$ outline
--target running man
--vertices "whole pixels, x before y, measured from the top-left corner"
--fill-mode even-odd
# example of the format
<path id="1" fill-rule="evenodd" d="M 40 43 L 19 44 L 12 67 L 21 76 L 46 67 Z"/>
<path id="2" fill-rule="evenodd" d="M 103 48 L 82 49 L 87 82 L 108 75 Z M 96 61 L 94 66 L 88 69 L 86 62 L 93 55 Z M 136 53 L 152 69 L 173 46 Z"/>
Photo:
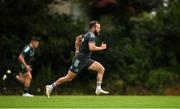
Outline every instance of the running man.
<path id="1" fill-rule="evenodd" d="M 18 66 L 19 64 L 19 70 L 20 70 L 18 75 L 17 75 L 13 73 L 12 74 L 10 70 L 7 71 L 7 75 L 6 73 L 3 77 L 4 79 L 2 80 L 5 80 L 6 79 L 8 74 L 11 74 L 11 76 L 20 82 L 24 85 L 24 90 L 22 96 L 28 97 L 32 97 L 35 95 L 29 94 L 29 88 L 31 83 L 32 77 L 32 73 L 31 75 L 32 69 L 30 64 L 35 53 L 35 49 L 38 48 L 40 39 L 40 37 L 32 37 L 32 38 L 29 44 L 25 46 L 21 53 L 19 54 L 18 61 L 19 61 Z"/>
<path id="2" fill-rule="evenodd" d="M 40 39 L 40 37 L 32 37 L 31 42 L 30 40 L 30 44 L 26 45 L 22 51 L 19 56 L 20 68 L 20 70 L 19 75 L 16 75 L 16 79 L 21 82 L 24 86 L 24 89 L 23 96 L 32 97 L 35 95 L 29 94 L 29 88 L 31 83 L 32 77 L 32 73 L 31 75 L 32 69 L 30 64 L 35 53 L 35 49 L 38 48 Z"/>
<path id="3" fill-rule="evenodd" d="M 46 94 L 49 99 L 50 94 L 54 88 L 58 86 L 59 85 L 63 84 L 63 83 L 72 81 L 76 76 L 79 73 L 85 68 L 88 68 L 89 70 L 93 70 L 97 72 L 97 83 L 95 93 L 97 95 L 104 94 L 108 94 L 109 92 L 102 90 L 101 86 L 103 79 L 103 77 L 105 69 L 100 63 L 91 59 L 90 59 L 92 52 L 105 50 L 107 47 L 107 45 L 103 43 L 102 42 L 101 46 L 96 46 L 97 37 L 99 36 L 100 28 L 101 27 L 99 22 L 97 21 L 91 21 L 89 25 L 89 31 L 83 35 L 78 36 L 76 39 L 75 47 L 76 51 L 76 53 L 75 57 L 72 62 L 72 64 L 66 76 L 60 78 L 52 84 L 50 85 L 46 85 L 45 90 L 46 88 Z"/>

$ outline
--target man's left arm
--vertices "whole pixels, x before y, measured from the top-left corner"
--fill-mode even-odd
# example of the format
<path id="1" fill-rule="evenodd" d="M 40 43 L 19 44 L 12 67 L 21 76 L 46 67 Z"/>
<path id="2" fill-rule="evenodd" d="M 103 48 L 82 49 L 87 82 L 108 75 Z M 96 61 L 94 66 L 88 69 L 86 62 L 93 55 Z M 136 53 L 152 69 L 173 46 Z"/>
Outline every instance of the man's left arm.
<path id="1" fill-rule="evenodd" d="M 75 54 L 78 54 L 79 52 L 81 42 L 82 36 L 83 35 L 80 35 L 76 37 L 75 46 Z"/>

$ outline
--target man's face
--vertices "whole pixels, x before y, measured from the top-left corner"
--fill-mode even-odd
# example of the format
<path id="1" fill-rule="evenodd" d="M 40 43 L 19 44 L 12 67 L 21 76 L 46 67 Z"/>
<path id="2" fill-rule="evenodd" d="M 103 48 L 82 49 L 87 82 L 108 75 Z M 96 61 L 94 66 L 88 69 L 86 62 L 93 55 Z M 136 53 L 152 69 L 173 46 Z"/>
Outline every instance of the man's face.
<path id="1" fill-rule="evenodd" d="M 100 24 L 96 23 L 95 30 L 94 32 L 96 36 L 99 36 L 99 31 L 100 33 L 101 28 Z"/>
<path id="2" fill-rule="evenodd" d="M 32 40 L 32 42 L 33 48 L 37 48 L 39 45 L 39 41 L 35 40 Z"/>

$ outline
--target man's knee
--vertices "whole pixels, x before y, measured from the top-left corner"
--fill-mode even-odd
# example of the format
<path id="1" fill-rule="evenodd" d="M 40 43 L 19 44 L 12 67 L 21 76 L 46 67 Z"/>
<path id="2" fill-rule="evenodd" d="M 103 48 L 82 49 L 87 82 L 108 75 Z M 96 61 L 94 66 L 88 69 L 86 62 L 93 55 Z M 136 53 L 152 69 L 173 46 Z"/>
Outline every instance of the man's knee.
<path id="1" fill-rule="evenodd" d="M 99 69 L 100 72 L 104 73 L 105 69 L 102 65 Z"/>
<path id="2" fill-rule="evenodd" d="M 89 68 L 96 71 L 100 73 L 104 73 L 105 69 L 104 66 L 103 66 L 98 62 L 96 62 Z"/>
<path id="3" fill-rule="evenodd" d="M 70 82 L 74 79 L 71 78 L 67 78 L 67 81 Z"/>
<path id="4" fill-rule="evenodd" d="M 66 76 L 66 81 L 70 82 L 74 79 L 71 77 Z"/>
<path id="5" fill-rule="evenodd" d="M 26 76 L 29 80 L 32 80 L 32 76 L 31 73 L 27 73 Z"/>
<path id="6" fill-rule="evenodd" d="M 32 76 L 30 74 L 28 77 L 29 80 L 32 80 Z"/>

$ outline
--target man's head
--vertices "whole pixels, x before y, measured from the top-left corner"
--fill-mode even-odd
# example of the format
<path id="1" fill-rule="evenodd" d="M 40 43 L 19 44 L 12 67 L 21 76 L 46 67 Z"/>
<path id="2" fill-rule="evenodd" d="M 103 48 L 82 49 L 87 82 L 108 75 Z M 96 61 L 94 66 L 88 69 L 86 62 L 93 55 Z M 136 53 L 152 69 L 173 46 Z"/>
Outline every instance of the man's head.
<path id="1" fill-rule="evenodd" d="M 89 25 L 90 30 L 92 30 L 96 36 L 98 36 L 101 29 L 101 26 L 99 22 L 97 21 L 91 21 Z"/>
<path id="2" fill-rule="evenodd" d="M 37 48 L 39 45 L 39 43 L 41 39 L 40 37 L 33 37 L 32 36 L 31 41 L 32 48 Z"/>

